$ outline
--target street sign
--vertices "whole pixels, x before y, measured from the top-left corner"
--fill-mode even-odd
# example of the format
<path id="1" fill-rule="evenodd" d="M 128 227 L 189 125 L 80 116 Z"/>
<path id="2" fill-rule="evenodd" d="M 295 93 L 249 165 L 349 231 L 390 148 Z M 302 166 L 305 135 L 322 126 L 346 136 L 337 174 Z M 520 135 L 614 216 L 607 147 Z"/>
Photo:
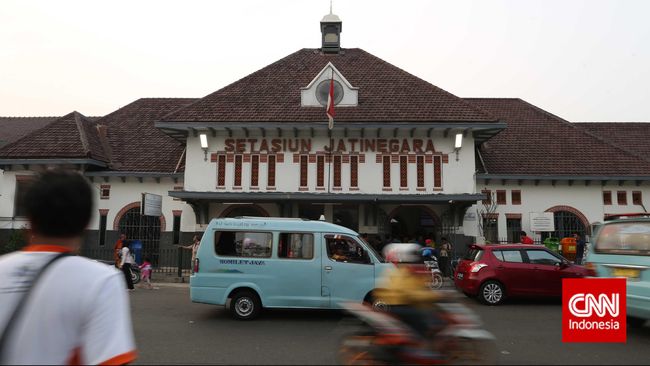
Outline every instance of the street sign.
<path id="1" fill-rule="evenodd" d="M 162 216 L 162 196 L 160 195 L 148 193 L 142 193 L 141 214 L 147 216 Z"/>
<path id="2" fill-rule="evenodd" d="M 531 231 L 536 232 L 550 232 L 555 231 L 554 222 L 554 216 L 553 212 L 530 212 L 530 225 Z"/>

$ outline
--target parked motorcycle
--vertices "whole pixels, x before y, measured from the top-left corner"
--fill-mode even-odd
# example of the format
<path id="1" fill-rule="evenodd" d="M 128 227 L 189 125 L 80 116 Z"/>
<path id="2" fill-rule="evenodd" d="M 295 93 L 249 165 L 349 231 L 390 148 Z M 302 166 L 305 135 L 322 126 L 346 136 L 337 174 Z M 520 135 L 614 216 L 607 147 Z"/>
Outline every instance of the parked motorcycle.
<path id="1" fill-rule="evenodd" d="M 140 268 L 136 265 L 132 265 L 131 268 L 131 276 L 133 284 L 138 284 L 141 280 L 141 272 Z M 112 260 L 97 260 L 95 261 L 100 262 L 106 264 L 106 265 L 115 266 L 115 262 Z"/>
<path id="2" fill-rule="evenodd" d="M 433 256 L 424 260 L 424 264 L 427 271 L 431 273 L 431 282 L 427 281 L 427 286 L 433 289 L 438 289 L 442 288 L 444 282 L 442 273 L 439 267 L 437 259 Z"/>
<path id="3" fill-rule="evenodd" d="M 443 301 L 434 304 L 431 309 L 430 318 L 421 313 L 417 313 L 418 309 L 406 309 L 382 311 L 375 311 L 369 306 L 356 303 L 342 303 L 344 309 L 361 321 L 363 329 L 344 338 L 340 347 L 339 356 L 341 363 L 347 365 L 375 365 L 379 364 L 394 365 L 469 364 L 473 365 L 486 364 L 495 364 L 497 360 L 497 350 L 493 335 L 483 329 L 480 319 L 469 309 L 461 304 Z M 424 332 L 421 324 L 413 324 L 418 320 L 425 323 Z"/>

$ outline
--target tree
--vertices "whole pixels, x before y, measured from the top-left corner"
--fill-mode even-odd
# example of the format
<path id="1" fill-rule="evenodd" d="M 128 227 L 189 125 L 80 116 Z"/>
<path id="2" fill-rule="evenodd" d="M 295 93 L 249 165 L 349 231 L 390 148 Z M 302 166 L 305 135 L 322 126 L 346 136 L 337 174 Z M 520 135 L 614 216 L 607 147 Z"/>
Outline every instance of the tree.
<path id="1" fill-rule="evenodd" d="M 477 206 L 478 226 L 479 234 L 487 240 L 493 241 L 497 241 L 497 232 L 495 232 L 491 225 L 485 225 L 495 220 L 494 216 L 498 208 L 495 192 L 490 192 L 486 200 L 481 201 Z"/>
<path id="2" fill-rule="evenodd" d="M 26 236 L 27 238 L 27 231 L 24 227 L 19 229 L 13 229 L 7 242 L 4 246 L 0 247 L 0 254 L 4 254 L 19 250 L 24 247 L 27 243 Z"/>

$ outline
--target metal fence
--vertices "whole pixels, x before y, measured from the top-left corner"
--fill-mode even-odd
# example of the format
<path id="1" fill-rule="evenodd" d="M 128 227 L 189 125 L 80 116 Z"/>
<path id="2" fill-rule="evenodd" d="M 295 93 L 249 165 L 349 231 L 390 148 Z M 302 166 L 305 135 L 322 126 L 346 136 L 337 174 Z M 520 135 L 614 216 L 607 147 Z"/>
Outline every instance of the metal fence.
<path id="1" fill-rule="evenodd" d="M 191 250 L 178 247 L 178 248 L 159 249 L 156 253 L 144 253 L 140 256 L 136 253 L 136 261 L 142 262 L 143 258 L 149 258 L 153 268 L 153 273 L 182 277 L 191 274 Z M 84 248 L 80 255 L 93 259 L 108 261 L 114 260 L 114 250 L 111 248 Z"/>

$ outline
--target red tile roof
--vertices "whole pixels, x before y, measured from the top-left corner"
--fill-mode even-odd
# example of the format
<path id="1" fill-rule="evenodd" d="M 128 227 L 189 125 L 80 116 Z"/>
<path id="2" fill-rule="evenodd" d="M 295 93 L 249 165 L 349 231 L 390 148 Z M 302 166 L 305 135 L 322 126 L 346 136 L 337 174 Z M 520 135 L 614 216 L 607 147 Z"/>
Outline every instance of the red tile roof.
<path id="1" fill-rule="evenodd" d="M 487 173 L 497 175 L 551 175 L 622 176 L 633 176 L 650 175 L 650 163 L 629 152 L 585 131 L 585 129 L 560 118 L 520 99 L 510 99 L 464 98 L 470 102 L 503 120 L 507 123 L 507 128 L 483 144 L 480 148 Z"/>
<path id="2" fill-rule="evenodd" d="M 170 122 L 270 122 L 274 123 L 289 122 L 322 122 L 327 120 L 324 108 L 301 107 L 301 88 L 306 87 L 330 61 L 352 85 L 359 88 L 358 106 L 336 109 L 336 120 L 348 122 L 358 121 L 381 122 L 496 122 L 495 118 L 469 103 L 360 49 L 344 49 L 343 54 L 322 54 L 319 49 L 302 49 L 207 96 L 184 108 L 165 116 L 161 121 Z"/>
<path id="3" fill-rule="evenodd" d="M 177 109 L 187 105 L 197 100 L 192 98 L 142 98 L 99 119 L 96 123 L 107 126 L 107 136 L 111 151 L 111 170 L 135 172 L 157 172 L 170 173 L 174 172 L 180 159 L 179 172 L 184 171 L 184 161 L 181 157 L 184 149 L 184 144 L 166 135 L 154 126 L 154 122 L 158 120 L 163 116 Z"/>
<path id="4" fill-rule="evenodd" d="M 0 117 L 0 147 L 9 143 L 13 142 L 34 131 L 44 127 L 60 117 Z"/>
<path id="5" fill-rule="evenodd" d="M 7 145 L 0 149 L 0 158 L 11 159 L 40 159 L 73 158 L 87 158 L 107 162 L 108 158 L 100 142 L 95 123 L 81 114 L 75 111 L 57 119 L 44 127 L 33 132 Z"/>
<path id="6" fill-rule="evenodd" d="M 582 122 L 575 125 L 588 131 L 611 143 L 638 155 L 645 159 L 650 159 L 650 123 L 636 122 L 622 122 L 592 123 Z"/>

